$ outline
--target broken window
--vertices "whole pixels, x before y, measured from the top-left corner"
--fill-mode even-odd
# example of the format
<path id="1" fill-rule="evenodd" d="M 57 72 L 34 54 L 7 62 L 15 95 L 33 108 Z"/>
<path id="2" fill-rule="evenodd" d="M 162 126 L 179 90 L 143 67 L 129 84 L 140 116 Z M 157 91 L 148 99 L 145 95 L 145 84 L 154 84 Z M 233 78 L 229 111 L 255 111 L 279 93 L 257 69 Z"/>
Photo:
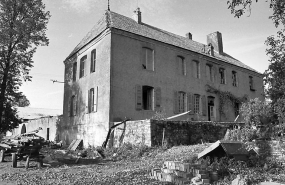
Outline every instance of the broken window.
<path id="1" fill-rule="evenodd" d="M 225 74 L 225 69 L 223 68 L 219 68 L 220 82 L 220 84 L 225 84 L 226 83 Z"/>
<path id="2" fill-rule="evenodd" d="M 180 56 L 177 57 L 178 72 L 180 75 L 186 75 L 186 64 L 184 58 Z"/>
<path id="3" fill-rule="evenodd" d="M 194 69 L 193 67 L 194 71 L 193 70 L 194 73 L 194 77 L 196 78 L 200 78 L 200 65 L 198 61 L 194 61 Z"/>
<path id="4" fill-rule="evenodd" d="M 77 65 L 77 62 L 74 62 L 73 65 L 73 81 L 76 81 Z"/>
<path id="5" fill-rule="evenodd" d="M 178 113 L 182 113 L 186 111 L 186 93 L 181 91 L 179 91 L 178 94 Z"/>
<path id="6" fill-rule="evenodd" d="M 80 60 L 80 78 L 84 76 L 85 74 L 85 66 L 87 58 L 87 55 L 83 56 Z"/>
<path id="7" fill-rule="evenodd" d="M 96 49 L 95 49 L 91 51 L 91 60 L 90 69 L 90 73 L 91 73 L 95 72 L 96 60 Z"/>
<path id="8" fill-rule="evenodd" d="M 194 114 L 199 114 L 200 112 L 200 95 L 198 94 L 194 94 Z"/>
<path id="9" fill-rule="evenodd" d="M 142 108 L 145 110 L 153 110 L 153 100 L 154 88 L 150 86 L 143 86 L 142 89 Z"/>
<path id="10" fill-rule="evenodd" d="M 154 53 L 152 49 L 148 48 L 144 48 L 146 47 L 142 48 L 143 50 L 143 65 L 142 63 L 143 69 L 145 69 L 149 70 L 154 71 L 154 58 L 153 53 Z"/>
<path id="11" fill-rule="evenodd" d="M 237 87 L 237 72 L 236 71 L 232 71 L 232 85 L 236 87 Z"/>

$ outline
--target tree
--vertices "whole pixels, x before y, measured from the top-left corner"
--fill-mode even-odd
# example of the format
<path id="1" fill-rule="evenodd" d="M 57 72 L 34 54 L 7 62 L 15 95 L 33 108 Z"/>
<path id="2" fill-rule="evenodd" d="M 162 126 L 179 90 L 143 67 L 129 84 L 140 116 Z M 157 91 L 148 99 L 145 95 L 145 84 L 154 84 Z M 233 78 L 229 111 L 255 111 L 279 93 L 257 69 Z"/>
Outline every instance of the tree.
<path id="1" fill-rule="evenodd" d="M 285 22 L 285 0 L 267 0 L 269 3 L 269 8 L 272 9 L 272 15 L 269 17 L 273 22 L 276 27 L 283 26 L 277 33 L 276 37 L 272 35 L 268 37 L 265 43 L 268 47 L 266 50 L 266 54 L 270 57 L 269 61 L 270 63 L 268 68 L 264 74 L 264 80 L 266 87 L 267 85 L 266 91 L 266 95 L 269 96 L 272 101 L 273 106 L 280 98 L 285 98 L 285 55 L 285 34 L 284 36 L 285 28 L 284 30 Z M 241 16 L 245 14 L 246 10 L 251 11 L 251 6 L 254 0 L 228 0 L 227 2 L 231 11 L 234 16 L 239 18 Z M 259 0 L 255 0 L 256 3 Z"/>
<path id="2" fill-rule="evenodd" d="M 48 39 L 45 33 L 47 29 L 47 24 L 50 17 L 49 11 L 45 11 L 45 6 L 41 0 L 0 0 L 0 127 L 1 127 L 0 131 L 3 131 L 4 124 L 9 124 L 9 122 L 13 122 L 17 123 L 17 116 L 15 116 L 16 112 L 14 108 L 15 102 L 22 94 L 19 90 L 23 80 L 26 81 L 31 81 L 31 77 L 28 73 L 33 66 L 33 62 L 32 58 L 38 46 L 48 45 Z"/>

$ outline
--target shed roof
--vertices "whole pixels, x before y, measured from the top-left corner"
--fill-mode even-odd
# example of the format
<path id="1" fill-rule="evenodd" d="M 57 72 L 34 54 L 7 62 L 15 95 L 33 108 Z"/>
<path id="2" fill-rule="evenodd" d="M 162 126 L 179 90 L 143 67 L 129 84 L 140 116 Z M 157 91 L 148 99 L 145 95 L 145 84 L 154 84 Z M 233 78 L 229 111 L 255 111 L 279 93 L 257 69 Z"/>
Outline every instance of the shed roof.
<path id="1" fill-rule="evenodd" d="M 248 152 L 244 147 L 243 143 L 242 143 L 238 141 L 224 141 L 218 140 L 218 141 L 214 143 L 210 146 L 200 153 L 198 154 L 198 158 L 205 156 L 216 149 L 221 145 L 226 154 L 230 156 L 237 155 L 248 155 Z"/>
<path id="2" fill-rule="evenodd" d="M 260 74 L 259 72 L 248 66 L 236 59 L 224 52 L 221 54 L 217 52 L 214 53 L 214 56 L 211 56 L 202 52 L 201 49 L 205 45 L 182 36 L 177 35 L 155 27 L 149 25 L 144 23 L 138 23 L 133 19 L 111 11 L 107 10 L 101 18 L 73 50 L 67 58 L 68 59 L 76 53 L 82 48 L 102 33 L 102 32 L 108 28 L 113 28 L 117 29 L 138 35 L 168 44 L 188 50 L 196 52 L 209 57 L 212 57 L 230 64 L 244 68 Z"/>

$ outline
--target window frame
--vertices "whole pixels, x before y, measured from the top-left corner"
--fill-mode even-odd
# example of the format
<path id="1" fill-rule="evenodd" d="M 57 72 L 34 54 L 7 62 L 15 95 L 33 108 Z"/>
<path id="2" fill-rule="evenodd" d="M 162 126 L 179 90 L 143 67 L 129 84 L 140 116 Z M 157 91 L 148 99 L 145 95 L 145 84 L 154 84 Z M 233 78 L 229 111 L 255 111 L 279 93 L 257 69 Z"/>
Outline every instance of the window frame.
<path id="1" fill-rule="evenodd" d="M 249 76 L 249 86 L 251 91 L 255 91 L 254 85 L 254 81 L 253 76 Z"/>
<path id="2" fill-rule="evenodd" d="M 214 82 L 214 78 L 213 65 L 208 63 L 206 64 L 206 72 L 207 80 L 211 81 L 209 82 Z M 208 69 L 207 71 L 207 67 L 209 69 L 209 70 Z M 208 71 L 209 71 L 209 73 L 208 75 Z"/>
<path id="3" fill-rule="evenodd" d="M 232 71 L 232 84 L 235 88 L 236 87 L 238 86 L 237 73 L 236 71 Z"/>
<path id="4" fill-rule="evenodd" d="M 154 110 L 154 87 L 145 85 L 143 85 L 142 88 L 142 110 Z"/>
<path id="5" fill-rule="evenodd" d="M 226 84 L 226 75 L 225 68 L 219 68 L 220 83 L 221 84 Z M 223 77 L 222 75 L 223 73 Z"/>
<path id="6" fill-rule="evenodd" d="M 177 96 L 178 94 L 177 100 L 178 102 L 177 103 L 178 113 L 181 113 L 186 112 L 187 108 L 187 93 L 182 91 L 178 91 L 178 92 Z"/>
<path id="7" fill-rule="evenodd" d="M 90 65 L 90 73 L 96 72 L 95 71 L 96 69 L 96 65 L 97 53 L 96 49 L 93 49 L 91 52 L 91 58 L 90 62 L 91 60 Z"/>
<path id="8" fill-rule="evenodd" d="M 153 71 L 155 70 L 154 57 L 154 49 L 153 49 L 149 47 L 142 47 L 142 56 L 143 54 L 142 58 L 143 62 L 142 63 L 143 69 L 147 70 L 148 71 Z M 148 62 L 148 58 L 149 60 L 151 57 L 151 65 L 149 65 L 150 63 Z M 149 59 L 148 51 L 151 55 L 151 56 Z"/>
<path id="9" fill-rule="evenodd" d="M 77 73 L 77 62 L 74 62 L 73 65 L 73 79 L 72 79 L 74 83 L 76 81 Z"/>
<path id="10" fill-rule="evenodd" d="M 176 57 L 178 69 L 178 73 L 183 76 L 186 76 L 187 75 L 186 72 L 187 67 L 186 69 L 187 65 L 186 67 L 185 57 L 179 55 Z M 181 64 L 180 63 L 181 61 Z M 180 67 L 181 66 L 181 69 Z"/>
<path id="11" fill-rule="evenodd" d="M 197 94 L 194 94 L 194 111 L 193 109 L 194 114 L 200 114 L 200 107 L 201 101 L 200 103 L 201 99 L 200 101 L 201 95 Z"/>
<path id="12" fill-rule="evenodd" d="M 194 69 L 193 67 L 194 71 L 194 75 L 196 75 L 194 77 L 198 79 L 200 79 L 200 62 L 196 60 L 193 60 L 194 64 Z"/>
<path id="13" fill-rule="evenodd" d="M 87 55 L 83 55 L 85 56 L 81 57 L 80 62 L 80 73 L 79 78 L 81 78 L 85 76 L 85 67 L 87 59 Z"/>

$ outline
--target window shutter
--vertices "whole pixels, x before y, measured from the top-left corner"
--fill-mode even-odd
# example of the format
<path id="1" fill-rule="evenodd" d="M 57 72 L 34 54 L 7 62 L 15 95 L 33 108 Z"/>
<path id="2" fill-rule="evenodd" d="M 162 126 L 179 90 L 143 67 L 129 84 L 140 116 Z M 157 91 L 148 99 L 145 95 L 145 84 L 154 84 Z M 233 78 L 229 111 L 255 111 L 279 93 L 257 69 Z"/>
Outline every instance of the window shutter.
<path id="1" fill-rule="evenodd" d="M 73 116 L 76 116 L 77 112 L 77 95 L 74 95 L 73 100 L 73 106 L 72 104 L 73 108 Z"/>
<path id="2" fill-rule="evenodd" d="M 178 112 L 178 93 L 176 90 L 174 93 L 174 114 L 177 114 Z"/>
<path id="3" fill-rule="evenodd" d="M 194 98 L 192 93 L 187 93 L 187 110 L 191 112 L 188 114 L 194 114 Z"/>
<path id="4" fill-rule="evenodd" d="M 157 87 L 155 90 L 155 105 L 156 109 L 160 110 L 161 106 L 161 88 Z"/>
<path id="5" fill-rule="evenodd" d="M 202 97 L 202 115 L 205 116 L 207 115 L 207 103 L 206 105 L 207 101 L 206 103 L 206 97 L 204 94 Z"/>
<path id="6" fill-rule="evenodd" d="M 141 85 L 137 85 L 136 88 L 136 110 L 142 110 L 142 100 L 143 102 L 142 93 L 142 86 Z"/>
<path id="7" fill-rule="evenodd" d="M 147 49 L 146 48 L 142 48 L 142 65 L 143 69 L 146 69 L 146 67 L 147 61 L 146 63 L 147 57 Z"/>
<path id="8" fill-rule="evenodd" d="M 90 99 L 89 94 L 90 94 L 88 89 L 86 95 L 86 99 L 85 108 L 86 106 L 85 111 L 87 113 L 89 113 L 89 97 Z"/>
<path id="9" fill-rule="evenodd" d="M 70 106 L 72 97 L 68 99 L 68 109 L 67 107 L 68 113 L 69 118 L 70 116 L 70 110 L 71 104 Z"/>
<path id="10" fill-rule="evenodd" d="M 97 112 L 98 100 L 98 85 L 94 90 L 94 112 Z"/>

